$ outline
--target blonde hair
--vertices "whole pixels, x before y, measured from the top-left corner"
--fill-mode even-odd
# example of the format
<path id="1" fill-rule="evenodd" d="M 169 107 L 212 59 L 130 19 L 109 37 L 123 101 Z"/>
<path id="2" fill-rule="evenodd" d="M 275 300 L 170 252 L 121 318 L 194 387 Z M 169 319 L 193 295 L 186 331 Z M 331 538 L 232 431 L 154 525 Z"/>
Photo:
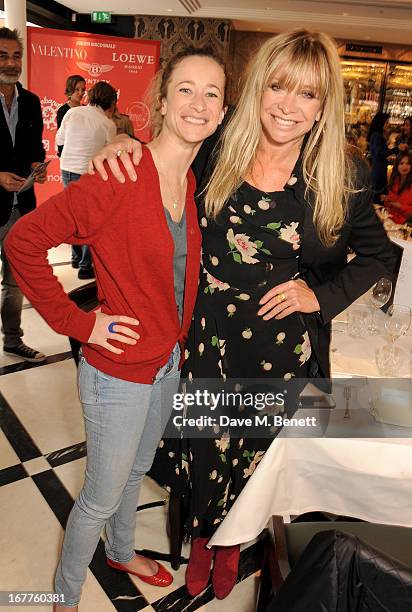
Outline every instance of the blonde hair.
<path id="1" fill-rule="evenodd" d="M 321 242 L 326 246 L 333 245 L 345 220 L 349 195 L 355 191 L 352 185 L 352 164 L 346 153 L 344 122 L 344 92 L 339 57 L 333 40 L 325 33 L 314 33 L 303 30 L 295 30 L 281 34 L 266 41 L 251 62 L 238 105 L 222 137 L 222 144 L 215 168 L 206 187 L 205 205 L 208 216 L 216 217 L 253 167 L 262 134 L 260 115 L 262 96 L 274 75 L 282 87 L 290 90 L 310 84 L 321 103 L 322 113 L 320 120 L 315 124 L 309 134 L 303 151 L 302 168 L 306 186 L 305 197 L 313 196 L 314 223 Z"/>

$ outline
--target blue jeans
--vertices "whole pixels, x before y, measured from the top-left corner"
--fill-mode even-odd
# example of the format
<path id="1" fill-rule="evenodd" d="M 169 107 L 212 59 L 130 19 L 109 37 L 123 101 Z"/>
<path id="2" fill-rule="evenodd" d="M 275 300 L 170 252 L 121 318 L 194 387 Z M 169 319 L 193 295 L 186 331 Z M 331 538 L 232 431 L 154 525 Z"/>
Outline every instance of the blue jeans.
<path id="1" fill-rule="evenodd" d="M 86 431 L 87 451 L 87 464 L 84 484 L 68 518 L 62 552 L 55 579 L 55 592 L 64 596 L 64 605 L 72 607 L 78 604 L 87 569 L 97 546 L 102 528 L 106 528 L 106 554 L 110 559 L 123 563 L 129 562 L 135 556 L 134 541 L 137 502 L 140 483 L 152 464 L 156 450 L 172 410 L 172 396 L 178 388 L 180 374 L 178 370 L 180 351 L 178 343 L 172 353 L 167 364 L 159 370 L 153 385 L 136 383 L 115 378 L 96 369 L 81 358 L 78 375 L 80 397 L 83 407 Z"/>
<path id="2" fill-rule="evenodd" d="M 92 267 L 92 260 L 90 250 L 87 245 L 72 245 L 71 249 L 72 255 L 72 264 L 78 264 L 79 269 L 90 270 Z M 68 171 L 62 169 L 62 181 L 65 188 L 71 182 L 76 181 L 80 179 L 82 175 L 80 174 Z"/>

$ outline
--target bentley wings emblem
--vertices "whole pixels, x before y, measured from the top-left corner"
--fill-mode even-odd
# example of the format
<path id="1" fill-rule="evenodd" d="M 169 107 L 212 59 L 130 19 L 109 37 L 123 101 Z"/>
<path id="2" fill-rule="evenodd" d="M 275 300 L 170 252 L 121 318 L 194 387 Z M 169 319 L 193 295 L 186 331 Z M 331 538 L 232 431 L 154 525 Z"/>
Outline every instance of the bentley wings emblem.
<path id="1" fill-rule="evenodd" d="M 112 70 L 114 66 L 113 65 L 109 65 L 94 63 L 89 64 L 82 62 L 77 62 L 77 66 L 81 69 L 88 72 L 91 77 L 97 78 L 102 74 L 108 72 Z"/>

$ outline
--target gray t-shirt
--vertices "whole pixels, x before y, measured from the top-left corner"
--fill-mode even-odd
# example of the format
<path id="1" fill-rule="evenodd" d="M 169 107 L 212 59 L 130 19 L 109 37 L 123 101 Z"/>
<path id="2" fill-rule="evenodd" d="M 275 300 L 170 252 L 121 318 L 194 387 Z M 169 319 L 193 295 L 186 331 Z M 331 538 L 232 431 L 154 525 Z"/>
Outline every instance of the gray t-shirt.
<path id="1" fill-rule="evenodd" d="M 178 310 L 179 319 L 182 321 L 184 296 L 187 249 L 186 224 L 186 211 L 183 212 L 182 219 L 178 222 L 173 221 L 167 208 L 164 208 L 168 226 L 174 241 L 174 282 L 175 298 Z"/>

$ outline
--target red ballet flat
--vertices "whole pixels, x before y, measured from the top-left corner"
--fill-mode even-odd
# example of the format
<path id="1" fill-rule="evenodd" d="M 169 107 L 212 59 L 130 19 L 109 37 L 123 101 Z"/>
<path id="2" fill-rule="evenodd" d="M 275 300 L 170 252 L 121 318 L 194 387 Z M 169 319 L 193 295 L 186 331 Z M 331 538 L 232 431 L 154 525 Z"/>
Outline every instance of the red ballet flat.
<path id="1" fill-rule="evenodd" d="M 112 560 L 106 557 L 107 564 L 111 567 L 119 571 L 135 575 L 144 582 L 154 586 L 165 587 L 169 586 L 173 581 L 173 577 L 171 573 L 167 571 L 165 567 L 156 561 L 158 568 L 157 574 L 151 575 L 145 575 L 129 569 L 122 564 Z"/>

